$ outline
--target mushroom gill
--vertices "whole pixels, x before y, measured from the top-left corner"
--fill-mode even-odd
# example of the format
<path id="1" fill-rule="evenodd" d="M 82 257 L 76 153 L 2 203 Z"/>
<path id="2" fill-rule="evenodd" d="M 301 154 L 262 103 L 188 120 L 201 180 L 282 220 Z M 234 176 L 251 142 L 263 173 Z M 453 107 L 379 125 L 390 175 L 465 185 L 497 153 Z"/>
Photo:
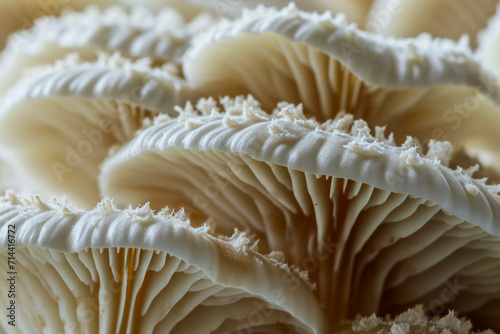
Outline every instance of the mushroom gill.
<path id="1" fill-rule="evenodd" d="M 122 143 L 132 137 L 144 118 L 160 112 L 173 113 L 173 106 L 190 98 L 190 90 L 185 87 L 183 80 L 159 68 L 151 68 L 145 60 L 133 62 L 116 55 L 101 55 L 97 62 L 89 63 L 83 62 L 71 55 L 51 66 L 36 70 L 20 82 L 7 93 L 0 108 L 0 155 L 7 157 L 10 167 L 22 174 L 26 191 L 37 191 L 47 196 L 67 194 L 74 202 L 92 208 L 100 200 L 97 185 L 98 166 L 106 155 L 109 147 L 116 143 Z"/>
<path id="2" fill-rule="evenodd" d="M 235 227 L 253 234 L 260 240 L 262 249 L 283 251 L 287 261 L 309 271 L 311 280 L 317 284 L 317 295 L 332 323 L 361 314 L 368 315 L 373 312 L 400 311 L 422 300 L 437 298 L 446 280 L 470 280 L 466 293 L 460 294 L 449 307 L 471 315 L 485 303 L 500 299 L 500 289 L 497 284 L 485 284 L 498 266 L 500 230 L 496 222 L 500 221 L 500 187 L 488 185 L 471 177 L 478 167 L 452 170 L 446 166 L 451 158 L 452 146 L 448 143 L 431 141 L 426 153 L 410 138 L 399 148 L 391 137 L 385 138 L 382 127 L 372 136 L 366 123 L 347 115 L 322 123 L 306 118 L 299 106 L 283 103 L 271 115 L 263 111 L 252 97 L 221 100 L 226 112 L 220 112 L 214 100 L 201 100 L 195 110 L 189 103 L 177 119 L 159 115 L 152 126 L 142 129 L 135 138 L 112 154 L 103 165 L 99 181 L 102 194 L 114 197 L 120 206 L 150 202 L 155 209 L 173 203 L 192 208 L 193 219 L 213 218 L 217 232 L 229 235 Z"/>
<path id="3" fill-rule="evenodd" d="M 3 70 L 0 79 L 0 91 L 4 92 L 17 80 L 25 69 L 30 67 L 51 64 L 71 53 L 76 52 L 83 61 L 96 61 L 98 52 L 104 52 L 108 53 L 119 52 L 122 56 L 136 60 L 140 58 L 150 58 L 153 65 L 158 67 L 170 63 L 180 70 L 180 60 L 188 46 L 193 35 L 213 24 L 213 20 L 207 15 L 201 15 L 187 23 L 182 15 L 173 9 L 167 8 L 153 14 L 142 7 L 137 6 L 129 9 L 121 7 L 112 7 L 102 10 L 96 7 L 90 7 L 82 12 L 70 12 L 55 18 L 45 18 L 35 22 L 35 26 L 31 29 L 19 32 L 12 36 L 7 46 L 0 56 L 0 66 Z"/>
<path id="4" fill-rule="evenodd" d="M 327 333 L 327 325 L 305 274 L 292 269 L 272 258 L 255 251 L 244 234 L 236 233 L 230 238 L 218 238 L 211 235 L 208 227 L 192 228 L 181 212 L 170 213 L 166 210 L 156 216 L 147 206 L 119 211 L 105 198 L 93 211 L 85 211 L 71 207 L 63 201 L 44 202 L 37 196 L 19 197 L 9 192 L 0 205 L 0 230 L 5 236 L 10 225 L 16 228 L 16 269 L 18 294 L 17 303 L 18 324 L 13 328 L 2 321 L 0 326 L 10 333 L 37 333 L 42 329 L 49 333 L 249 333 L 254 332 L 279 333 Z M 7 289 L 7 238 L 1 238 L 1 290 Z M 7 295 L 2 293 L 1 299 L 5 301 Z"/>
<path id="5" fill-rule="evenodd" d="M 387 126 L 388 131 L 393 132 L 397 141 L 404 141 L 409 134 L 426 144 L 430 139 L 450 141 L 456 150 L 464 149 L 470 154 L 500 171 L 500 154 L 496 147 L 500 139 L 497 126 L 500 122 L 500 89 L 475 61 L 464 40 L 457 43 L 450 40 L 431 39 L 428 35 L 413 39 L 394 39 L 368 34 L 347 23 L 341 15 L 333 18 L 327 13 L 322 15 L 306 13 L 290 6 L 280 11 L 262 8 L 250 12 L 234 22 L 223 22 L 194 41 L 183 65 L 187 81 L 205 96 L 231 96 L 251 94 L 269 111 L 281 101 L 304 105 L 305 114 L 323 122 L 342 112 L 346 112 L 364 120 L 371 126 Z"/>

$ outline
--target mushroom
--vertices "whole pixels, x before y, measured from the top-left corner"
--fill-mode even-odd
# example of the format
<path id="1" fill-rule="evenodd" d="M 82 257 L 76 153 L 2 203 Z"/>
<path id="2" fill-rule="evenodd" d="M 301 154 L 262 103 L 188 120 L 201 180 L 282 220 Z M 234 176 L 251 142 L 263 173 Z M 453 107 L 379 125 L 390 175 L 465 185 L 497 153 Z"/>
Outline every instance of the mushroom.
<path id="1" fill-rule="evenodd" d="M 71 12 L 58 17 L 46 18 L 37 21 L 32 29 L 20 32 L 12 36 L 6 48 L 0 56 L 0 66 L 3 70 L 0 79 L 0 92 L 5 92 L 21 75 L 24 69 L 36 66 L 51 64 L 71 53 L 78 52 L 80 59 L 88 61 L 96 61 L 98 52 L 119 52 L 122 56 L 134 59 L 150 57 L 153 65 L 159 67 L 167 63 L 171 63 L 179 66 L 180 60 L 188 46 L 193 35 L 214 23 L 209 15 L 201 15 L 187 23 L 182 15 L 173 9 L 167 8 L 153 14 L 141 6 L 129 9 L 114 6 L 102 11 L 95 7 L 90 7 L 82 12 Z"/>
<path id="2" fill-rule="evenodd" d="M 181 212 L 170 213 L 168 208 L 156 215 L 147 206 L 118 211 L 109 199 L 104 199 L 92 212 L 71 207 L 64 199 L 45 202 L 38 196 L 21 197 L 9 192 L 1 201 L 0 210 L 1 252 L 1 289 L 6 292 L 9 288 L 9 272 L 13 271 L 17 290 L 16 305 L 17 322 L 15 327 L 8 326 L 5 320 L 0 325 L 10 333 L 34 333 L 42 330 L 52 333 L 249 333 L 260 330 L 267 333 L 327 333 L 326 322 L 312 292 L 306 274 L 288 267 L 274 258 L 262 255 L 254 250 L 245 234 L 237 232 L 230 238 L 219 238 L 212 236 L 208 227 L 192 228 Z M 15 230 L 15 269 L 7 269 L 8 230 Z M 8 295 L 3 292 L 1 298 L 5 301 Z"/>
<path id="3" fill-rule="evenodd" d="M 95 206 L 100 198 L 97 185 L 98 166 L 106 156 L 108 148 L 114 144 L 127 141 L 140 126 L 143 118 L 159 112 L 174 113 L 173 106 L 183 102 L 190 97 L 190 90 L 186 88 L 183 80 L 161 68 L 151 68 L 146 60 L 132 61 L 119 56 L 102 54 L 96 62 L 89 63 L 81 61 L 73 54 L 51 66 L 34 71 L 7 93 L 0 108 L 0 148 L 11 168 L 23 175 L 24 190 L 39 192 L 47 196 L 67 194 L 75 203 L 89 207 Z"/>
<path id="4" fill-rule="evenodd" d="M 8 48 L 0 66 L 11 66 L 10 78 L 17 77 L 21 67 L 47 64 L 76 50 L 54 66 L 31 70 L 7 95 L 0 108 L 0 157 L 24 176 L 27 188 L 49 194 L 68 194 L 72 200 L 91 208 L 99 199 L 97 180 L 100 164 L 110 149 L 98 180 L 101 193 L 115 196 L 119 207 L 148 202 L 157 211 L 168 205 L 181 213 L 175 214 L 166 209 L 155 215 L 148 206 L 118 211 L 107 198 L 90 212 L 72 208 L 63 202 L 47 203 L 36 197 L 19 197 L 9 193 L 0 208 L 0 228 L 6 236 L 10 225 L 15 225 L 23 290 L 30 296 L 20 296 L 22 318 L 32 319 L 20 332 L 32 332 L 43 328 L 51 332 L 234 332 L 273 332 L 328 333 L 332 324 L 338 331 L 385 330 L 399 333 L 414 330 L 409 323 L 417 316 L 430 331 L 451 324 L 443 332 L 470 332 L 470 325 L 449 315 L 440 320 L 426 320 L 418 307 L 385 323 L 374 316 L 343 325 L 344 320 L 360 315 L 398 313 L 422 302 L 431 314 L 444 315 L 451 308 L 470 317 L 480 326 L 499 329 L 500 290 L 499 286 L 500 186 L 491 184 L 500 176 L 497 124 L 500 120 L 498 84 L 481 67 L 464 40 L 433 40 L 427 34 L 411 40 L 374 36 L 346 23 L 344 16 L 307 14 L 291 5 L 282 10 L 258 8 L 233 22 L 224 20 L 211 31 L 200 34 L 186 58 L 180 59 L 192 34 L 185 35 L 172 55 L 150 50 L 137 52 L 127 44 L 143 34 L 153 38 L 140 46 L 157 45 L 162 37 L 141 23 L 102 40 L 92 38 L 79 45 L 76 39 L 67 44 L 59 37 L 47 37 L 41 25 L 32 29 L 34 56 Z M 144 0 L 149 9 L 173 4 L 188 21 L 201 11 L 222 14 L 215 3 L 173 0 Z M 44 21 L 71 37 L 79 34 L 78 21 L 108 16 L 91 9 L 87 12 Z M 361 22 L 372 1 L 366 3 L 330 1 L 331 6 L 347 6 Z M 407 0 L 400 17 L 389 17 L 387 35 L 415 7 Z M 390 7 L 390 1 L 377 1 L 366 22 Z M 120 51 L 127 57 L 101 55 L 97 62 L 89 62 L 97 50 Z M 227 96 L 218 103 L 212 98 L 201 99 L 195 106 L 173 107 L 202 96 Z M 486 18 L 491 2 L 480 0 L 476 18 Z M 182 63 L 187 79 L 171 74 L 171 62 Z M 108 12 L 129 27 L 131 18 L 114 8 Z M 121 23 L 110 20 L 100 31 L 117 31 Z M 452 14 L 459 17 L 467 4 L 460 1 Z M 466 32 L 479 30 L 482 22 L 465 26 Z M 136 8 L 134 16 L 155 18 Z M 418 4 L 432 14 L 429 0 Z M 326 7 L 328 2 L 317 0 L 307 4 Z M 258 254 L 252 238 L 269 257 Z M 88 296 L 98 303 L 87 307 Z M 136 60 L 146 54 L 154 59 Z M 185 221 L 183 207 L 192 222 Z M 449 35 L 446 29 L 433 34 Z M 492 175 L 488 181 L 477 176 Z M 432 7 L 448 6 L 445 1 Z"/>
<path id="5" fill-rule="evenodd" d="M 281 100 L 296 104 L 302 103 L 306 114 L 322 121 L 333 118 L 340 112 L 345 111 L 365 120 L 371 127 L 386 125 L 398 142 L 403 142 L 408 134 L 426 143 L 431 139 L 451 141 L 456 150 L 464 149 L 468 154 L 478 157 L 482 163 L 500 169 L 500 151 L 496 149 L 500 139 L 497 126 L 500 122 L 500 90 L 476 61 L 465 40 L 457 43 L 449 40 L 430 39 L 429 35 L 413 39 L 394 39 L 368 34 L 347 23 L 342 16 L 331 17 L 327 14 L 321 15 L 302 12 L 292 5 L 282 10 L 260 8 L 233 22 L 223 22 L 195 40 L 183 64 L 187 81 L 206 96 L 215 96 L 251 94 L 269 111 Z"/>
<path id="6" fill-rule="evenodd" d="M 480 0 L 471 2 L 467 0 L 443 0 L 439 1 L 425 0 L 374 0 L 366 21 L 366 30 L 379 34 L 400 37 L 414 37 L 423 32 L 429 33 L 435 37 L 443 37 L 458 40 L 465 34 L 469 36 L 472 48 L 477 46 L 476 36 L 485 26 L 488 19 L 494 11 L 497 4 L 497 0 Z"/>
<path id="7" fill-rule="evenodd" d="M 393 319 L 389 318 L 384 320 L 378 317 L 374 314 L 369 317 L 360 318 L 355 321 L 343 324 L 338 326 L 331 331 L 331 334 L 349 334 L 354 333 L 377 334 L 389 334 L 416 333 L 467 334 L 472 333 L 472 325 L 470 321 L 457 318 L 453 311 L 450 311 L 448 315 L 440 319 L 427 319 L 422 305 L 418 305 L 413 308 L 405 312 L 398 315 Z M 479 332 L 473 332 L 477 334 L 495 334 L 490 330 Z"/>
<path id="8" fill-rule="evenodd" d="M 63 9 L 83 10 L 87 5 L 98 5 L 102 7 L 108 6 L 113 3 L 113 0 L 74 0 L 68 1 L 64 0 L 50 1 L 22 0 L 2 0 L 2 11 L 0 11 L 0 18 L 2 25 L 0 32 L 0 50 L 3 49 L 10 34 L 16 31 L 30 28 L 34 21 L 41 17 L 50 16 L 58 16 Z"/>
<path id="9" fill-rule="evenodd" d="M 317 295 L 332 323 L 361 314 L 400 311 L 419 302 L 439 298 L 444 282 L 467 281 L 467 290 L 447 302 L 447 307 L 470 314 L 490 301 L 499 301 L 500 289 L 495 280 L 488 284 L 492 275 L 498 275 L 500 203 L 500 186 L 489 185 L 472 177 L 478 166 L 465 170 L 459 167 L 454 170 L 447 167 L 453 151 L 449 142 L 430 141 L 426 154 L 410 136 L 402 146 L 396 146 L 392 136 L 386 137 L 383 128 L 377 127 L 373 137 L 365 121 L 345 115 L 321 124 L 304 116 L 301 106 L 281 103 L 272 114 L 263 111 L 256 100 L 250 97 L 223 98 L 224 112 L 220 112 L 214 99 L 200 99 L 195 110 L 189 103 L 178 117 L 158 116 L 153 125 L 140 131 L 134 139 L 120 148 L 104 162 L 99 180 L 102 194 L 114 197 L 118 206 L 148 202 L 157 209 L 170 204 L 189 208 L 194 222 L 213 218 L 217 233 L 229 235 L 235 227 L 256 235 L 265 251 L 282 251 L 287 261 L 309 271 L 313 282 L 317 284 Z"/>

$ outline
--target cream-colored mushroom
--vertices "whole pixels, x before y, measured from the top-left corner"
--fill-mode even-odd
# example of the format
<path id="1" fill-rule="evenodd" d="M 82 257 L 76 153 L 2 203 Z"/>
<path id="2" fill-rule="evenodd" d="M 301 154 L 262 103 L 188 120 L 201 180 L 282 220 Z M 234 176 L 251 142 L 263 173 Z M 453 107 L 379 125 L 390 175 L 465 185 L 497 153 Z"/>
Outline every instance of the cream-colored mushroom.
<path id="1" fill-rule="evenodd" d="M 343 324 L 338 326 L 332 330 L 331 334 L 351 334 L 355 333 L 378 334 L 416 334 L 420 333 L 453 334 L 494 334 L 493 330 L 488 330 L 480 332 L 472 331 L 473 327 L 471 322 L 462 318 L 460 319 L 452 312 L 440 319 L 428 319 L 421 304 L 398 315 L 393 319 L 383 319 L 373 315 L 369 317 L 360 318 L 355 321 Z"/>
<path id="2" fill-rule="evenodd" d="M 500 153 L 496 148 L 499 140 L 497 126 L 500 122 L 500 90 L 476 62 L 465 41 L 458 43 L 448 40 L 432 40 L 429 36 L 398 40 L 368 34 L 345 22 L 341 15 L 332 19 L 328 14 L 320 15 L 301 12 L 292 5 L 282 10 L 264 9 L 256 10 L 233 22 L 224 22 L 198 38 L 184 63 L 184 71 L 188 82 L 207 96 L 253 94 L 269 111 L 279 102 L 302 103 L 306 114 L 322 121 L 332 118 L 342 110 L 365 120 L 371 127 L 386 125 L 388 130 L 394 133 L 397 141 L 404 141 L 408 134 L 426 143 L 431 139 L 450 141 L 457 150 L 463 149 L 500 171 Z"/>
<path id="3" fill-rule="evenodd" d="M 467 280 L 467 290 L 446 306 L 464 312 L 472 313 L 486 303 L 500 298 L 498 284 L 486 283 L 491 275 L 498 275 L 500 203 L 499 186 L 486 186 L 485 181 L 471 178 L 478 166 L 465 170 L 448 168 L 452 150 L 449 143 L 431 142 L 426 153 L 410 137 L 401 147 L 395 146 L 392 136 L 386 138 L 379 127 L 373 137 L 366 123 L 346 115 L 334 121 L 319 123 L 304 116 L 300 107 L 284 103 L 271 115 L 261 110 L 253 98 L 222 99 L 226 111 L 221 114 L 213 100 L 200 100 L 197 111 L 189 105 L 178 118 L 158 117 L 153 126 L 145 129 L 108 159 L 103 165 L 100 183 L 102 194 L 114 197 L 119 205 L 150 202 L 156 209 L 168 204 L 192 207 L 193 219 L 212 217 L 219 233 L 230 234 L 234 227 L 254 233 L 264 249 L 283 251 L 288 261 L 310 271 L 312 280 L 318 284 L 317 295 L 326 309 L 332 323 L 360 314 L 399 310 L 420 301 L 436 298 L 447 280 Z"/>
<path id="4" fill-rule="evenodd" d="M 208 227 L 192 228 L 179 212 L 154 214 L 147 206 L 120 211 L 106 198 L 92 211 L 77 210 L 63 201 L 44 202 L 37 196 L 21 197 L 8 193 L 0 205 L 0 230 L 4 236 L 0 241 L 1 255 L 1 291 L 9 288 L 7 263 L 8 230 L 15 230 L 15 252 L 16 306 L 17 324 L 13 327 L 2 321 L 0 326 L 10 333 L 36 333 L 42 330 L 51 333 L 247 333 L 259 331 L 269 333 L 327 333 L 327 325 L 305 274 L 292 269 L 270 257 L 264 256 L 253 250 L 247 237 L 241 233 L 236 233 L 230 238 L 217 238 L 211 235 Z M 8 302 L 8 295 L 2 292 L 1 299 Z"/>
<path id="5" fill-rule="evenodd" d="M 81 62 L 72 55 L 52 66 L 36 71 L 8 92 L 0 108 L 0 147 L 7 157 L 10 166 L 21 174 L 27 190 L 36 191 L 48 196 L 65 194 L 79 204 L 92 208 L 100 199 L 96 182 L 99 166 L 111 145 L 128 140 L 141 125 L 142 119 L 159 112 L 175 113 L 172 108 L 190 97 L 190 92 L 181 79 L 160 68 L 151 68 L 146 61 L 133 62 L 115 55 L 111 56 L 103 55 L 94 63 Z"/>
<path id="6" fill-rule="evenodd" d="M 443 0 L 439 1 L 425 0 L 374 0 L 373 4 L 365 22 L 365 28 L 369 31 L 379 34 L 400 37 L 414 37 L 423 32 L 428 33 L 435 37 L 451 38 L 457 40 L 465 34 L 469 36 L 472 47 L 477 47 L 476 34 L 485 27 L 497 4 L 497 0 L 478 0 L 474 1 L 462 0 Z"/>
<path id="7" fill-rule="evenodd" d="M 58 16 L 63 9 L 83 10 L 87 5 L 98 5 L 104 7 L 112 4 L 114 0 L 60 0 L 48 1 L 26 0 L 2 0 L 2 9 L 0 12 L 0 19 L 2 23 L 0 30 L 0 50 L 4 48 L 6 42 L 9 35 L 19 30 L 29 29 L 38 18 L 48 16 Z"/>
<path id="8" fill-rule="evenodd" d="M 105 10 L 100 10 L 96 7 L 91 7 L 82 12 L 71 12 L 59 17 L 46 18 L 37 21 L 32 29 L 20 32 L 12 36 L 6 48 L 0 56 L 0 67 L 2 71 L 0 78 L 0 92 L 4 92 L 16 82 L 26 68 L 46 64 L 50 64 L 72 52 L 78 52 L 80 59 L 88 61 L 96 61 L 98 52 L 120 52 L 122 56 L 134 59 L 143 58 L 150 58 L 154 66 L 161 66 L 167 63 L 179 65 L 180 60 L 188 46 L 193 35 L 215 23 L 209 15 L 201 15 L 187 23 L 182 15 L 173 9 L 166 8 L 154 14 L 142 7 L 134 7 L 130 9 L 119 7 L 111 7 Z"/>

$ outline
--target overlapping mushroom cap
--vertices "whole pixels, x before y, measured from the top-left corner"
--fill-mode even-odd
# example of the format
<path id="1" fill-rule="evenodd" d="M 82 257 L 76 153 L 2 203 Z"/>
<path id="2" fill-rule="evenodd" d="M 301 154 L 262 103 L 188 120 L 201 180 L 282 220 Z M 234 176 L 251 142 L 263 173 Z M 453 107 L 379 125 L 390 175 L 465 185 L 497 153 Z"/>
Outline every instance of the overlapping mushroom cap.
<path id="1" fill-rule="evenodd" d="M 39 321 L 28 332 L 50 321 L 51 328 L 68 331 L 71 325 L 89 332 L 129 331 L 216 332 L 327 332 L 323 314 L 340 332 L 364 330 L 401 332 L 429 330 L 468 333 L 471 327 L 452 316 L 426 323 L 419 308 L 385 323 L 374 316 L 345 326 L 341 323 L 358 315 L 398 313 L 420 302 L 431 308 L 430 313 L 444 315 L 449 308 L 471 317 L 478 326 L 498 328 L 500 297 L 499 278 L 500 199 L 496 182 L 500 181 L 499 88 L 467 46 L 467 37 L 456 42 L 423 36 L 413 39 L 395 39 L 369 34 L 346 21 L 343 15 L 304 13 L 292 5 L 281 10 L 257 8 L 232 21 L 224 20 L 205 33 L 213 17 L 239 15 L 230 5 L 227 12 L 210 2 L 167 0 L 147 0 L 143 4 L 154 10 L 173 5 L 176 10 L 153 15 L 144 10 L 94 9 L 40 22 L 28 34 L 29 47 L 22 50 L 9 43 L 0 60 L 7 88 L 28 67 L 27 76 L 6 93 L 0 108 L 0 158 L 25 181 L 18 187 L 47 194 L 65 194 L 90 209 L 101 195 L 113 195 L 121 208 L 147 202 L 158 211 L 166 205 L 188 213 L 194 229 L 179 216 L 154 215 L 148 208 L 120 211 L 105 201 L 90 213 L 13 195 L 0 209 L 0 224 L 21 223 L 21 262 L 31 283 L 40 275 L 43 287 L 23 311 Z M 344 2 L 319 0 L 297 5 L 341 10 L 369 31 L 370 19 L 384 25 L 382 33 L 415 35 L 424 20 L 412 23 L 404 19 L 421 9 L 432 17 L 451 3 L 409 0 L 397 7 L 398 15 L 384 16 L 393 1 Z M 472 23 L 455 28 L 469 4 L 459 1 L 443 27 L 425 26 L 435 35 L 456 38 L 465 31 L 473 36 L 484 24 L 492 1 L 484 0 L 478 2 Z M 283 252 L 283 260 L 308 271 L 317 288 L 314 294 L 282 264 L 254 252 L 241 234 L 233 235 L 234 228 L 247 231 L 264 252 Z M 89 295 L 100 300 L 96 309 L 89 309 L 81 299 Z M 293 300 L 283 299 L 280 293 L 295 294 L 288 281 L 302 286 Z M 214 238 L 203 225 L 208 221 L 221 238 Z M 422 321 L 419 328 L 412 327 L 411 313 Z M 216 268 L 228 268 L 224 278 L 212 265 L 215 253 Z M 34 70 L 28 68 L 56 61 L 56 65 Z M 89 30 L 85 26 L 95 19 L 102 22 Z M 123 53 L 97 57 L 96 51 Z M 286 273 L 288 282 L 271 279 Z M 39 303 L 45 299 L 52 301 L 46 310 Z M 101 282 L 117 283 L 107 290 Z M 152 287 L 140 292 L 143 281 Z M 112 1 L 132 5 L 131 0 Z M 369 329 L 355 324 L 373 324 Z"/>
<path id="2" fill-rule="evenodd" d="M 14 35 L 0 57 L 0 67 L 5 69 L 0 75 L 0 93 L 2 97 L 1 125 L 2 129 L 0 155 L 9 169 L 20 169 L 22 175 L 32 175 L 31 179 L 16 188 L 28 191 L 37 191 L 47 195 L 64 194 L 71 196 L 74 201 L 92 208 L 99 200 L 96 182 L 97 168 L 111 144 L 127 140 L 139 126 L 143 118 L 149 114 L 161 112 L 172 113 L 173 105 L 182 104 L 191 96 L 183 79 L 179 63 L 193 35 L 213 23 L 213 16 L 204 13 L 187 21 L 176 9 L 165 9 L 154 15 L 140 6 L 127 9 L 112 7 L 105 10 L 92 7 L 81 13 L 67 13 L 57 18 L 45 18 L 37 22 L 34 28 Z M 40 139 L 31 142 L 34 136 Z M 51 132 L 49 136 L 39 134 Z"/>
<path id="3" fill-rule="evenodd" d="M 252 93 L 269 111 L 280 101 L 303 104 L 306 115 L 313 116 L 322 121 L 333 118 L 342 110 L 365 120 L 372 127 L 386 125 L 389 131 L 394 133 L 397 141 L 402 142 L 410 134 L 425 143 L 432 139 L 450 141 L 457 151 L 463 149 L 500 171 L 500 155 L 496 148 L 499 138 L 496 124 L 500 122 L 500 109 L 497 104 L 500 99 L 498 87 L 481 68 L 466 45 L 446 40 L 432 40 L 427 35 L 416 39 L 398 40 L 368 34 L 345 22 L 342 16 L 333 17 L 301 12 L 292 5 L 282 10 L 263 9 L 250 12 L 241 19 L 228 23 L 223 23 L 198 39 L 183 65 L 187 81 L 207 96 L 235 95 Z"/>
<path id="4" fill-rule="evenodd" d="M 178 66 L 182 57 L 189 45 L 193 35 L 214 24 L 213 17 L 207 14 L 200 15 L 188 22 L 177 10 L 166 8 L 154 14 L 142 7 L 133 7 L 129 9 L 115 6 L 104 10 L 92 6 L 81 12 L 70 12 L 56 18 L 52 17 L 36 21 L 35 25 L 32 29 L 20 32 L 12 36 L 9 43 L 0 56 L 0 66 L 3 70 L 0 76 L 0 92 L 4 92 L 16 82 L 26 68 L 52 63 L 68 54 L 76 52 L 82 60 L 95 61 L 99 52 L 113 53 L 118 51 L 122 56 L 133 59 L 149 58 L 154 66 L 159 67 L 167 63 L 171 63 Z"/>
<path id="5" fill-rule="evenodd" d="M 18 322 L 14 329 L 3 321 L 0 325 L 10 333 L 36 333 L 42 328 L 51 333 L 110 333 L 114 332 L 135 333 L 216 333 L 263 331 L 267 332 L 326 333 L 326 322 L 305 275 L 292 269 L 272 258 L 256 253 L 245 234 L 237 233 L 227 239 L 216 238 L 209 233 L 208 227 L 192 228 L 181 212 L 169 213 L 168 209 L 156 215 L 147 207 L 119 211 L 105 198 L 93 211 L 85 211 L 71 207 L 64 200 L 45 202 L 38 197 L 19 197 L 9 192 L 0 205 L 0 232 L 7 237 L 9 227 L 14 225 L 18 298 L 17 310 Z M 0 242 L 2 265 L 1 280 L 2 292 L 9 283 L 6 276 L 8 238 L 2 237 Z M 7 294 L 2 294 L 2 300 L 7 299 Z"/>
<path id="6" fill-rule="evenodd" d="M 7 157 L 11 167 L 23 173 L 28 190 L 40 192 L 48 196 L 65 194 L 78 203 L 92 208 L 100 200 L 96 182 L 99 166 L 111 145 L 131 138 L 135 130 L 140 127 L 143 118 L 154 113 L 173 113 L 173 107 L 189 98 L 191 94 L 182 79 L 164 69 L 151 67 L 147 60 L 131 61 L 116 55 L 102 55 L 97 62 L 85 62 L 72 55 L 52 66 L 37 70 L 19 83 L 6 94 L 0 109 L 0 155 Z"/>
<path id="7" fill-rule="evenodd" d="M 104 163 L 100 179 L 101 192 L 115 198 L 120 205 L 150 201 L 156 209 L 168 204 L 191 208 L 194 217 L 213 218 L 218 231 L 227 234 L 235 227 L 255 233 L 264 249 L 283 251 L 287 260 L 310 271 L 312 280 L 318 285 L 317 296 L 325 307 L 332 323 L 360 314 L 405 309 L 419 301 L 431 301 L 439 295 L 443 281 L 465 279 L 474 272 L 465 292 L 449 305 L 459 311 L 472 313 L 483 305 L 500 297 L 500 290 L 495 283 L 488 284 L 488 277 L 498 274 L 500 205 L 499 186 L 489 186 L 471 176 L 478 168 L 452 170 L 446 166 L 450 162 L 452 149 L 449 143 L 431 142 L 426 153 L 410 138 L 400 148 L 395 145 L 392 137 L 386 138 L 379 127 L 373 137 L 366 123 L 349 115 L 323 123 L 305 118 L 300 107 L 282 103 L 272 116 L 263 111 L 252 97 L 223 100 L 225 111 L 221 113 L 213 100 L 200 100 L 197 111 L 189 104 L 178 118 L 158 117 L 153 126 L 145 129 Z M 142 175 L 139 181 L 133 175 Z"/>
<path id="8" fill-rule="evenodd" d="M 16 31 L 29 29 L 35 21 L 41 17 L 59 15 L 63 9 L 68 9 L 81 10 L 90 5 L 98 5 L 102 7 L 108 6 L 113 3 L 113 0 L 74 0 L 68 1 L 64 0 L 52 1 L 22 0 L 2 0 L 2 9 L 0 12 L 0 19 L 2 23 L 0 30 L 0 51 L 4 48 L 6 42 L 10 34 Z"/>

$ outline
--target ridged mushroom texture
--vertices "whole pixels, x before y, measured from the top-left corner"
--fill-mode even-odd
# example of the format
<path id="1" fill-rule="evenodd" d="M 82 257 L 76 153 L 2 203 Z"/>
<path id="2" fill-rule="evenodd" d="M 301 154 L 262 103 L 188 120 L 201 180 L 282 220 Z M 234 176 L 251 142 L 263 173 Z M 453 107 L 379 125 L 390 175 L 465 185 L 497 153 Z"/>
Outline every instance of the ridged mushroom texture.
<path id="1" fill-rule="evenodd" d="M 385 125 L 400 143 L 410 134 L 425 144 L 431 139 L 451 142 L 456 150 L 463 150 L 500 171 L 500 154 L 496 147 L 500 139 L 497 126 L 500 122 L 500 90 L 490 76 L 476 61 L 464 38 L 459 42 L 431 38 L 425 35 L 412 39 L 395 39 L 369 34 L 346 22 L 342 14 L 333 18 L 327 13 L 321 15 L 302 12 L 292 5 L 281 10 L 260 8 L 246 13 L 243 17 L 231 22 L 224 22 L 194 40 L 194 46 L 187 54 L 183 66 L 187 82 L 207 96 L 231 96 L 251 94 L 269 111 L 282 101 L 303 105 L 305 114 L 323 122 L 334 117 L 340 112 L 346 112 L 364 120 L 372 127 Z"/>
<path id="2" fill-rule="evenodd" d="M 119 56 L 102 54 L 96 62 L 81 61 L 74 53 L 52 65 L 34 70 L 5 94 L 0 110 L 0 154 L 12 169 L 23 174 L 23 190 L 39 192 L 47 196 L 67 194 L 74 202 L 90 208 L 94 207 L 100 199 L 97 184 L 98 167 L 105 157 L 110 146 L 127 141 L 141 125 L 143 118 L 160 112 L 175 113 L 172 107 L 190 98 L 190 92 L 182 79 L 162 68 L 152 68 L 148 59 L 133 61 Z"/>
<path id="3" fill-rule="evenodd" d="M 445 306 L 470 315 L 488 303 L 499 302 L 500 288 L 492 277 L 499 274 L 499 254 L 500 188 L 471 177 L 478 165 L 466 170 L 447 168 L 453 151 L 450 143 L 431 141 L 428 148 L 419 147 L 411 137 L 400 147 L 380 128 L 372 135 L 366 123 L 347 114 L 323 123 L 305 117 L 301 107 L 282 102 L 272 113 L 263 111 L 255 99 L 249 96 L 221 99 L 222 111 L 213 99 L 201 99 L 195 108 L 189 103 L 177 118 L 159 116 L 150 127 L 141 130 L 135 138 L 109 157 L 103 165 L 99 181 L 102 194 L 114 197 L 119 206 L 149 202 L 155 210 L 167 205 L 186 207 L 195 224 L 211 217 L 217 232 L 230 235 L 234 227 L 255 235 L 264 251 L 282 251 L 287 261 L 309 271 L 311 279 L 317 286 L 316 293 L 331 323 L 363 314 L 405 310 L 419 302 L 430 302 L 439 297 L 445 282 L 464 282 L 468 287 Z"/>
<path id="4" fill-rule="evenodd" d="M 166 210 L 156 215 L 147 206 L 119 211 L 105 198 L 94 210 L 86 211 L 69 206 L 64 200 L 43 201 L 38 196 L 20 197 L 10 193 L 0 200 L 0 231 L 6 235 L 8 229 L 15 229 L 17 285 L 20 292 L 17 298 L 18 323 L 13 327 L 2 321 L 0 326 L 10 333 L 37 333 L 43 330 L 49 333 L 248 333 L 256 332 L 275 333 L 327 333 L 326 323 L 305 274 L 288 267 L 274 258 L 258 253 L 244 234 L 236 233 L 230 238 L 213 237 L 208 227 L 192 228 L 181 212 L 173 213 Z M 6 252 L 10 238 L 1 238 L 1 291 L 7 291 L 9 285 Z M 1 297 L 5 302 L 6 294 L 2 293 Z"/>

